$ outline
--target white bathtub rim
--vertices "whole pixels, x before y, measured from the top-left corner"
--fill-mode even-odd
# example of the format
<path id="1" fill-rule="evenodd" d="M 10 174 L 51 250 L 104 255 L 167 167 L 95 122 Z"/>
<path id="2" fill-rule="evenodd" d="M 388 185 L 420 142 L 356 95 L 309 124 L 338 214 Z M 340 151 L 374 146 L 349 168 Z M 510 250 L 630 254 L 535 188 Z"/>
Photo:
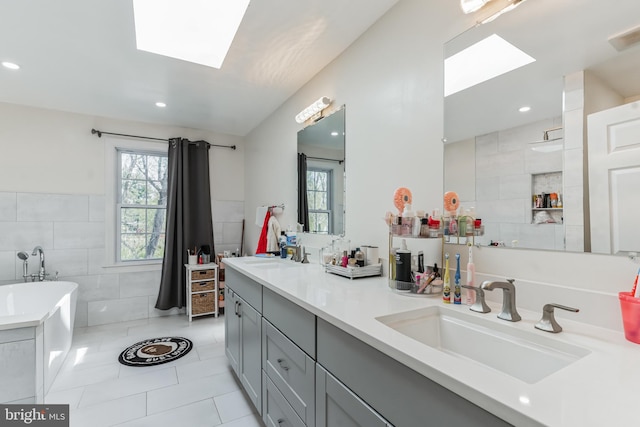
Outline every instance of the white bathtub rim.
<path id="1" fill-rule="evenodd" d="M 0 330 L 7 330 L 21 328 L 38 326 L 48 319 L 58 308 L 64 301 L 64 296 L 72 294 L 78 290 L 78 285 L 76 282 L 64 281 L 43 281 L 41 282 L 25 282 L 28 283 L 35 283 L 44 285 L 45 287 L 47 284 L 64 283 L 72 285 L 72 289 L 63 295 L 47 310 L 38 310 L 30 313 L 15 315 L 10 315 L 0 316 Z M 14 283 L 16 284 L 2 285 L 5 286 L 12 286 L 24 284 L 25 283 Z"/>

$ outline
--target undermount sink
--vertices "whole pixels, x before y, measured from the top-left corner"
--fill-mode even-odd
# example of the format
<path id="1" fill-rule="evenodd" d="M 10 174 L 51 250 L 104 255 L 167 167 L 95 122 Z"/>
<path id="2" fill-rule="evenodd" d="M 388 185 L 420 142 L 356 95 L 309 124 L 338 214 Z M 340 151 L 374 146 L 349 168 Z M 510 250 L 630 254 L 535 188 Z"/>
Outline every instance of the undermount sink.
<path id="1" fill-rule="evenodd" d="M 289 267 L 298 264 L 288 259 L 283 259 L 279 257 L 258 257 L 245 260 L 244 259 L 244 263 L 248 266 L 253 268 L 270 269 L 274 269 L 278 268 Z"/>
<path id="2" fill-rule="evenodd" d="M 380 322 L 409 337 L 431 347 L 454 356 L 471 360 L 531 384 L 535 383 L 591 353 L 588 349 L 561 342 L 541 335 L 536 331 L 529 332 L 516 329 L 511 325 L 500 325 L 474 314 L 458 311 L 454 309 L 435 306 L 376 318 Z"/>

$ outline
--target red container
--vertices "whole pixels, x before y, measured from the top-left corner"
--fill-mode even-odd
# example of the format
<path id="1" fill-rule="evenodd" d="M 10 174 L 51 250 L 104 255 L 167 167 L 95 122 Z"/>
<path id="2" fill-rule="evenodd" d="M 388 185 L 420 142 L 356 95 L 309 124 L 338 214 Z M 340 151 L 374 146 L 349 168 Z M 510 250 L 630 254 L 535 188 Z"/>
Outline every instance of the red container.
<path id="1" fill-rule="evenodd" d="M 640 344 L 640 298 L 636 298 L 629 292 L 619 292 L 619 297 L 621 308 L 624 330 L 626 339 L 632 342 Z"/>

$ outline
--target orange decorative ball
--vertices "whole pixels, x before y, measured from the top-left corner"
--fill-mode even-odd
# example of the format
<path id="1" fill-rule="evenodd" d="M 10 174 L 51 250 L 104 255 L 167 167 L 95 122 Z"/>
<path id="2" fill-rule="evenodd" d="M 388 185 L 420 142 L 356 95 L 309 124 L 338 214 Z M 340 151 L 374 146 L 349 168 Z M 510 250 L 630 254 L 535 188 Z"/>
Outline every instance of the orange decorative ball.
<path id="1" fill-rule="evenodd" d="M 399 187 L 401 188 L 396 189 L 394 195 L 394 205 L 398 210 L 401 215 L 404 210 L 406 204 L 412 204 L 412 194 L 409 189 L 404 187 Z"/>
<path id="2" fill-rule="evenodd" d="M 452 191 L 451 191 L 444 193 L 444 209 L 449 212 L 456 212 L 459 206 L 459 198 L 457 193 Z"/>

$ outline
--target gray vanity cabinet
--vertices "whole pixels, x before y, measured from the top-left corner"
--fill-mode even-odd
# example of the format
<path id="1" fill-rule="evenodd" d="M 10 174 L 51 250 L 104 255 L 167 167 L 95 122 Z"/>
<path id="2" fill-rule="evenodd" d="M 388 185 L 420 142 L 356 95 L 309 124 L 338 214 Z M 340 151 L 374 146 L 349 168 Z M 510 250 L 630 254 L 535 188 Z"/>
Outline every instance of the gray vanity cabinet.
<path id="1" fill-rule="evenodd" d="M 267 427 L 305 427 L 305 424 L 296 413 L 279 390 L 263 370 L 263 402 L 264 408 L 263 421 Z"/>
<path id="2" fill-rule="evenodd" d="M 316 364 L 316 427 L 387 427 L 391 426 L 382 417 L 363 401 L 323 368 L 320 364 Z"/>
<path id="3" fill-rule="evenodd" d="M 228 268 L 226 275 L 226 287 L 227 297 L 226 301 L 225 330 L 226 334 L 225 345 L 225 351 L 232 367 L 258 412 L 262 415 L 262 319 L 260 311 L 262 307 L 262 286 L 243 275 Z"/>
<path id="4" fill-rule="evenodd" d="M 227 309 L 225 319 L 225 352 L 228 360 L 234 372 L 238 375 L 239 371 L 240 351 L 240 318 L 237 311 L 238 299 L 234 291 L 228 286 L 225 289 L 225 302 Z"/>

